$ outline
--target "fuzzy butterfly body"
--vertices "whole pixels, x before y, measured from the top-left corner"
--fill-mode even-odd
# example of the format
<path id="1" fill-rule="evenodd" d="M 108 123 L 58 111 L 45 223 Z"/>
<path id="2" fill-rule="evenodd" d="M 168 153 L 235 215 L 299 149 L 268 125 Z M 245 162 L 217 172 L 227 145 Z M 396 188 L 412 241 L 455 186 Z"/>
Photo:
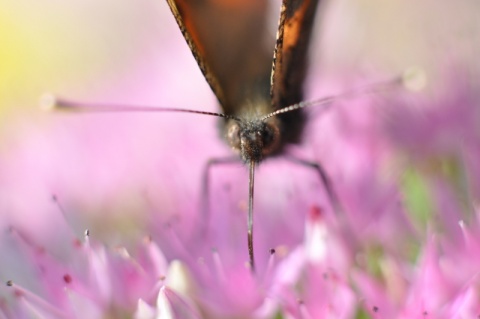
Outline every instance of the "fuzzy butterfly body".
<path id="1" fill-rule="evenodd" d="M 318 0 L 283 0 L 275 48 L 268 48 L 267 16 L 268 0 L 210 1 L 167 0 L 173 14 L 185 39 L 203 74 L 216 96 L 225 114 L 234 117 L 225 119 L 223 123 L 223 135 L 232 148 L 238 151 L 245 162 L 259 162 L 266 156 L 280 153 L 286 144 L 299 142 L 305 118 L 301 109 L 264 119 L 264 116 L 283 107 L 300 102 L 303 98 L 302 89 L 306 66 L 306 54 Z"/>

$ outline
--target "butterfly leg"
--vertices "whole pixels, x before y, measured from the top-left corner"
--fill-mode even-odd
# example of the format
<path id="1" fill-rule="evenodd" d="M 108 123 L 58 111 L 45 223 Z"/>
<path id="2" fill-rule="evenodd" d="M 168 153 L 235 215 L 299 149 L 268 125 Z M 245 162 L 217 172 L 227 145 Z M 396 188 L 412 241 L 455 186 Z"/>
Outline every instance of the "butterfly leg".
<path id="1" fill-rule="evenodd" d="M 228 157 L 224 158 L 215 158 L 209 159 L 205 166 L 203 170 L 202 180 L 201 201 L 201 213 L 200 220 L 201 218 L 200 232 L 201 238 L 204 239 L 206 238 L 208 231 L 208 226 L 210 218 L 210 172 L 212 168 L 220 165 L 236 163 L 240 162 L 240 159 L 237 157 Z"/>
<path id="2" fill-rule="evenodd" d="M 298 165 L 299 165 L 311 168 L 316 171 L 319 175 L 322 182 L 324 186 L 334 211 L 338 217 L 343 218 L 344 214 L 343 215 L 343 210 L 338 197 L 327 174 L 319 162 L 314 162 L 302 159 L 292 155 L 286 154 L 285 157 L 287 160 Z"/>

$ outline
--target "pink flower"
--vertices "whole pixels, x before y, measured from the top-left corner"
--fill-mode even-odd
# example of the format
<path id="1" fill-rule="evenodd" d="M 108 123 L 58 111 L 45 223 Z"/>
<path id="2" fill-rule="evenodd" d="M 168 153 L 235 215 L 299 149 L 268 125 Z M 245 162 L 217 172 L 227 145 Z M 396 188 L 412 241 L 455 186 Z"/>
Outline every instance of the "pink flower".
<path id="1" fill-rule="evenodd" d="M 37 284 L 37 292 L 30 291 L 16 283 L 22 281 L 22 276 L 7 283 L 13 290 L 14 299 L 13 303 L 15 311 L 19 316 L 36 313 L 41 313 L 44 318 L 57 317 L 64 317 L 73 318 L 78 317 L 82 314 L 92 318 L 100 317 L 109 314 L 118 316 L 123 313 L 132 313 L 139 298 L 150 299 L 167 274 L 167 263 L 163 256 L 154 243 L 149 240 L 144 242 L 138 251 L 146 256 L 142 263 L 132 258 L 124 248 L 119 248 L 112 250 L 90 241 L 88 234 L 83 243 L 77 240 L 72 240 L 69 263 L 62 262 L 54 257 L 44 248 L 36 246 L 32 243 L 18 230 L 12 229 L 11 233 L 28 264 L 30 264 Z"/>

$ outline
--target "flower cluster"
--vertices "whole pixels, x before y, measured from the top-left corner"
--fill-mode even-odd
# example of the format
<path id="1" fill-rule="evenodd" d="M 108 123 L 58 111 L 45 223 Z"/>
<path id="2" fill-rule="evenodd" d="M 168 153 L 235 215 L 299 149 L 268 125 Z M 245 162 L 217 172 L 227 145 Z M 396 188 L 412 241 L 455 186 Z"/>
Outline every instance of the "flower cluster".
<path id="1" fill-rule="evenodd" d="M 132 249 L 106 247 L 87 233 L 82 241 L 71 237 L 70 253 L 66 261 L 54 256 L 48 248 L 39 246 L 24 232 L 12 226 L 8 233 L 11 242 L 30 269 L 32 279 L 24 285 L 14 279 L 6 281 L 0 306 L 0 318 L 270 318 L 477 318 L 480 314 L 480 282 L 477 274 L 480 266 L 480 212 L 476 206 L 479 190 L 480 171 L 477 158 L 480 143 L 478 131 L 479 116 L 478 111 L 479 98 L 468 81 L 459 82 L 445 94 L 413 99 L 407 93 L 390 102 L 390 107 L 379 109 L 379 103 L 360 99 L 339 106 L 329 115 L 322 117 L 322 133 L 308 138 L 312 146 L 330 147 L 332 157 L 320 150 L 317 155 L 330 173 L 343 207 L 342 216 L 334 214 L 329 205 L 300 203 L 295 214 L 259 218 L 255 240 L 260 262 L 256 273 L 247 267 L 245 227 L 236 225 L 238 219 L 226 223 L 219 214 L 212 214 L 205 237 L 189 234 L 181 220 L 171 222 Z M 240 234 L 243 240 L 238 246 L 228 240 L 230 234 Z M 212 204 L 212 211 L 225 204 L 219 199 Z M 300 233 L 287 225 L 304 224 Z M 281 231 L 268 228 L 269 222 L 280 227 Z M 2 267 L 2 277 L 9 273 L 8 268 Z M 265 235 L 262 228 L 273 230 Z"/>

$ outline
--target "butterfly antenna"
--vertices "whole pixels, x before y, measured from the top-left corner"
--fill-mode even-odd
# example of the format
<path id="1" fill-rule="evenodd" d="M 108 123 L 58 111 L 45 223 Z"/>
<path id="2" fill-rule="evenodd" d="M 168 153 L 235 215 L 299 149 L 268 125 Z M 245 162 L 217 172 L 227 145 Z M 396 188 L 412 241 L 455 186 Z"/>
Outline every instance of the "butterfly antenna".
<path id="1" fill-rule="evenodd" d="M 42 109 L 49 110 L 61 110 L 68 111 L 87 112 L 91 113 L 98 112 L 100 113 L 105 112 L 109 113 L 122 112 L 170 112 L 189 113 L 213 116 L 240 121 L 237 117 L 225 114 L 213 112 L 202 111 L 190 109 L 153 106 L 130 105 L 114 104 L 100 104 L 96 103 L 94 104 L 72 101 L 60 98 L 50 94 L 42 96 L 40 104 Z"/>
<path id="2" fill-rule="evenodd" d="M 252 159 L 249 163 L 249 193 L 248 214 L 247 218 L 248 232 L 248 241 L 249 263 L 252 272 L 255 272 L 255 261 L 254 257 L 253 238 L 253 211 L 254 189 L 254 181 L 255 163 Z"/>
<path id="3" fill-rule="evenodd" d="M 350 98 L 371 93 L 379 93 L 387 90 L 393 87 L 397 87 L 400 85 L 410 90 L 415 91 L 422 89 L 425 86 L 426 80 L 423 70 L 416 68 L 409 68 L 402 74 L 391 79 L 378 82 L 361 87 L 354 90 L 351 90 L 335 95 L 326 96 L 322 98 L 308 101 L 303 101 L 280 109 L 266 115 L 261 120 L 265 120 L 271 117 L 284 113 L 290 112 L 295 110 L 312 106 L 323 106 L 324 108 L 328 108 L 332 102 L 342 99 Z"/>

